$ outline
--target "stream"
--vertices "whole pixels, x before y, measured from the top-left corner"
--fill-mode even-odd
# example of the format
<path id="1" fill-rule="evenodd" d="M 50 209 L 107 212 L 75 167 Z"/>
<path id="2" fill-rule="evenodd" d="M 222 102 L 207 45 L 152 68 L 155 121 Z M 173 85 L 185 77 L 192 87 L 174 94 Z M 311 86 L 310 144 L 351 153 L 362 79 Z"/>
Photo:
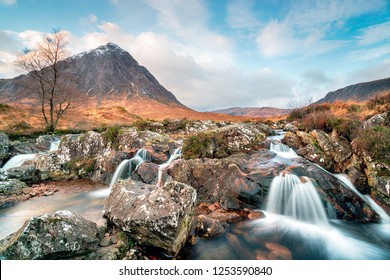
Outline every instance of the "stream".
<path id="1" fill-rule="evenodd" d="M 271 185 L 267 205 L 261 211 L 265 213 L 265 218 L 257 220 L 230 224 L 223 235 L 209 239 L 198 238 L 195 245 L 185 245 L 178 258 L 191 260 L 202 259 L 206 260 L 241 259 L 266 259 L 270 248 L 280 246 L 278 250 L 294 259 L 390 259 L 390 217 L 368 197 L 363 198 L 381 215 L 381 223 L 374 223 L 362 224 L 332 219 L 332 215 L 324 212 L 323 207 L 311 185 L 310 178 L 299 178 L 294 175 L 284 173 L 276 176 Z M 109 195 L 110 187 L 93 191 L 59 194 L 47 197 L 41 197 L 18 203 L 10 207 L 0 209 L 0 239 L 19 229 L 25 221 L 32 217 L 46 213 L 52 213 L 58 210 L 67 210 L 77 212 L 82 216 L 99 224 L 104 222 L 101 216 L 104 200 Z M 297 156 L 294 151 L 287 146 L 276 142 L 284 137 L 282 132 L 281 134 L 268 139 L 276 141 L 270 148 L 278 155 L 272 160 L 288 163 Z M 134 159 L 127 160 L 121 164 L 113 179 L 123 178 L 123 169 L 126 165 L 132 169 L 148 157 L 140 152 L 136 154 L 138 158 L 135 166 L 131 167 Z M 178 149 L 171 156 L 169 163 L 178 157 Z M 336 175 L 342 180 L 348 185 L 348 179 L 341 175 Z M 163 164 L 160 169 L 162 170 L 168 166 Z"/>

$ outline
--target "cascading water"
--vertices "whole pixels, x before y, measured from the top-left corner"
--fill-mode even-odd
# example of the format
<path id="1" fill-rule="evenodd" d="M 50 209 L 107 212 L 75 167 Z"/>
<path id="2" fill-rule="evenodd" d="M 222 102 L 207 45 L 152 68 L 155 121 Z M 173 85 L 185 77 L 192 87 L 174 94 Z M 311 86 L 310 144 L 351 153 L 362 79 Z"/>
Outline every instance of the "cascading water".
<path id="1" fill-rule="evenodd" d="M 57 151 L 59 147 L 60 141 L 61 140 L 54 140 L 56 141 L 52 141 L 50 145 L 49 151 Z"/>
<path id="2" fill-rule="evenodd" d="M 279 176 L 275 177 L 271 184 L 268 199 L 266 211 L 291 217 L 298 220 L 318 225 L 328 225 L 327 216 L 319 196 L 311 179 L 306 177 L 299 177 L 293 174 L 286 172 L 282 172 Z"/>
<path id="3" fill-rule="evenodd" d="M 170 164 L 170 163 L 178 158 L 182 155 L 181 151 L 181 147 L 180 147 L 176 149 L 175 149 L 173 153 L 170 157 L 166 163 L 160 165 L 158 169 L 158 175 L 157 186 L 161 186 L 163 182 L 162 181 L 162 177 L 163 173 L 165 170 Z"/>
<path id="4" fill-rule="evenodd" d="M 110 189 L 111 189 L 118 179 L 122 178 L 123 179 L 128 178 L 131 176 L 132 172 L 134 172 L 142 162 L 151 160 L 151 156 L 149 152 L 146 150 L 142 148 L 142 149 L 138 150 L 134 157 L 130 159 L 123 160 L 118 166 L 116 169 L 112 178 L 109 185 Z"/>
<path id="5" fill-rule="evenodd" d="M 381 219 L 381 222 L 386 223 L 390 223 L 390 217 L 383 208 L 382 208 L 368 195 L 362 195 L 356 188 L 345 174 L 333 174 L 333 176 L 334 176 L 344 183 L 347 187 L 360 197 L 364 201 L 376 212 L 380 215 Z"/>
<path id="6" fill-rule="evenodd" d="M 21 154 L 13 157 L 9 160 L 6 163 L 2 168 L 5 170 L 15 167 L 17 167 L 21 166 L 24 162 L 29 160 L 33 160 L 36 155 L 37 154 Z"/>

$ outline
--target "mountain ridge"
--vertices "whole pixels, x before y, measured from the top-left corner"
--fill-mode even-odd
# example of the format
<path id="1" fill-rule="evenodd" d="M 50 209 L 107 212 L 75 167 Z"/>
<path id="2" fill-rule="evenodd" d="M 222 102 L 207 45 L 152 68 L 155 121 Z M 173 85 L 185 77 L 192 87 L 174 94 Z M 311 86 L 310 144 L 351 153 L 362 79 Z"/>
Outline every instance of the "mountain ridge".
<path id="1" fill-rule="evenodd" d="M 181 107 L 185 107 L 171 92 L 164 88 L 150 72 L 145 67 L 140 65 L 128 52 L 122 49 L 117 45 L 110 42 L 97 48 L 66 58 L 58 62 L 63 71 L 62 74 L 71 77 L 78 77 L 73 82 L 76 90 L 82 96 L 89 97 L 93 97 L 101 102 L 107 99 L 132 99 L 136 98 L 147 99 L 152 99 L 165 104 L 174 104 Z M 27 97 L 19 83 L 28 80 L 28 74 L 9 79 L 0 79 L 0 98 L 10 101 L 19 101 Z"/>
<path id="2" fill-rule="evenodd" d="M 385 78 L 383 79 L 376 80 L 365 82 L 359 83 L 347 86 L 334 91 L 329 92 L 325 95 L 326 96 L 313 103 L 316 104 L 329 102 L 330 103 L 334 102 L 338 100 L 345 101 L 366 101 L 374 97 L 379 94 L 390 91 L 390 78 Z"/>
<path id="3" fill-rule="evenodd" d="M 219 113 L 226 114 L 234 116 L 258 117 L 278 117 L 284 115 L 286 115 L 292 111 L 289 109 L 283 109 L 272 107 L 230 107 L 228 108 L 210 111 L 214 113 Z"/>

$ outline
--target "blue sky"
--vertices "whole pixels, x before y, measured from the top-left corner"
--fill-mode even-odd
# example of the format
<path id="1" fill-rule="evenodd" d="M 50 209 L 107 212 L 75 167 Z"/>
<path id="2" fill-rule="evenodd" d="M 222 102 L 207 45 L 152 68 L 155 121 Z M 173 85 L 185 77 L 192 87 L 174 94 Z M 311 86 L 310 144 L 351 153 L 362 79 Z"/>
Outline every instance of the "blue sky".
<path id="1" fill-rule="evenodd" d="M 22 73 L 14 65 L 15 57 L 24 47 L 33 48 L 44 33 L 49 32 L 58 26 L 68 33 L 68 51 L 70 55 L 91 49 L 112 41 L 131 53 L 138 62 L 148 68 L 153 75 L 184 104 L 197 110 L 208 110 L 236 106 L 266 106 L 285 107 L 293 100 L 297 101 L 320 98 L 330 91 L 355 83 L 390 77 L 390 1 L 384 0 L 216 0 L 100 0 L 69 1 L 29 0 L 0 0 L 0 78 L 10 78 Z"/>

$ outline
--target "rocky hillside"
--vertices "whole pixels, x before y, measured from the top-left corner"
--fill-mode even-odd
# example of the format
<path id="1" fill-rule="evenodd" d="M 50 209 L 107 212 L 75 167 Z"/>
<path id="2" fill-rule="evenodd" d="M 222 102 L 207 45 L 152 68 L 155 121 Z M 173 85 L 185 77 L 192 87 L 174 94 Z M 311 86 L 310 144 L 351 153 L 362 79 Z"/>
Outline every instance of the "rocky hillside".
<path id="1" fill-rule="evenodd" d="M 179 106 L 184 107 L 176 98 L 173 94 L 163 87 L 149 71 L 138 63 L 129 53 L 113 43 L 108 43 L 93 50 L 75 55 L 60 62 L 60 66 L 63 70 L 63 76 L 65 76 L 74 83 L 75 90 L 82 96 L 100 101 L 108 100 L 127 99 L 134 99 L 139 98 L 148 100 L 149 99 L 165 104 L 173 104 Z M 28 74 L 11 79 L 4 79 L 0 80 L 0 99 L 11 101 L 19 101 L 26 97 L 22 84 L 25 84 L 29 76 Z"/>
<path id="2" fill-rule="evenodd" d="M 387 79 L 382 79 L 368 82 L 360 83 L 352 85 L 330 92 L 323 98 L 314 103 L 327 103 L 325 102 L 331 103 L 337 100 L 346 101 L 350 100 L 359 101 L 365 101 L 370 99 L 379 94 L 390 91 L 390 78 L 385 78 Z"/>
<path id="3" fill-rule="evenodd" d="M 259 117 L 276 117 L 289 114 L 292 111 L 289 109 L 282 109 L 271 107 L 233 107 L 229 108 L 212 111 L 216 113 L 226 114 L 234 116 L 240 116 Z"/>

